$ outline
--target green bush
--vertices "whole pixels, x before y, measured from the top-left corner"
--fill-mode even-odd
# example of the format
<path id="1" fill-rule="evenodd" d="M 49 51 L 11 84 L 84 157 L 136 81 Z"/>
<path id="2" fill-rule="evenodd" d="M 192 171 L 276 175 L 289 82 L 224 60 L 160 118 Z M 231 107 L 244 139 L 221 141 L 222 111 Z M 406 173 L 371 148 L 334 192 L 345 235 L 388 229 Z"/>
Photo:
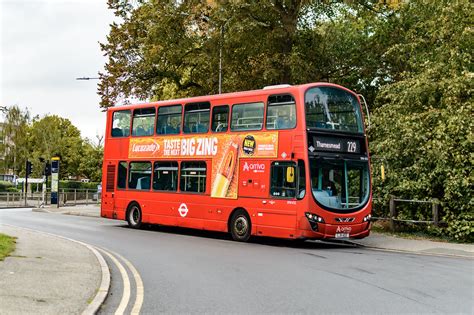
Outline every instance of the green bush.
<path id="1" fill-rule="evenodd" d="M 96 190 L 98 185 L 101 183 L 97 182 L 90 182 L 86 183 L 78 181 L 60 181 L 59 185 L 59 189 L 85 189 Z"/>
<path id="2" fill-rule="evenodd" d="M 3 192 L 10 191 L 10 189 L 14 188 L 14 187 L 12 183 L 8 181 L 0 181 L 0 192 Z"/>
<path id="3" fill-rule="evenodd" d="M 448 212 L 444 219 L 448 225 L 446 229 L 447 234 L 451 236 L 455 239 L 459 241 L 474 242 L 474 213 L 465 213 L 457 214 L 452 212 Z"/>

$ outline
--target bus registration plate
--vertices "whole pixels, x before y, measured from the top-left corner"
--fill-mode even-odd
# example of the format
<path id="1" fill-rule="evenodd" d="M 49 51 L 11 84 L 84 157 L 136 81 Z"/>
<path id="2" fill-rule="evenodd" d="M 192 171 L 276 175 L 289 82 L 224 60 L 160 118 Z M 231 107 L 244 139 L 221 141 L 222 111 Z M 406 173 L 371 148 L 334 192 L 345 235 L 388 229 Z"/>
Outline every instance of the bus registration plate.
<path id="1" fill-rule="evenodd" d="M 336 233 L 335 236 L 335 238 L 349 238 L 349 233 Z"/>

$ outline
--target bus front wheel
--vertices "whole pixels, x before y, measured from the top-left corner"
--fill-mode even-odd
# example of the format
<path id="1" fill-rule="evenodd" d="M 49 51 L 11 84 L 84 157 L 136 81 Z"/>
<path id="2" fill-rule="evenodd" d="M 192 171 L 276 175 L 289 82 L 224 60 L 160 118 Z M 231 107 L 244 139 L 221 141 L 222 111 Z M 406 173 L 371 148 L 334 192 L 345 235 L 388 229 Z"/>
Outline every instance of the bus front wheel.
<path id="1" fill-rule="evenodd" d="M 127 221 L 130 227 L 135 229 L 139 229 L 141 227 L 142 223 L 142 213 L 140 208 L 138 204 L 137 203 L 133 203 L 129 205 L 127 213 Z"/>
<path id="2" fill-rule="evenodd" d="M 232 237 L 235 241 L 246 242 L 250 238 L 251 232 L 251 222 L 249 217 L 247 213 L 243 210 L 239 209 L 239 210 L 235 211 L 231 219 L 230 228 Z"/>

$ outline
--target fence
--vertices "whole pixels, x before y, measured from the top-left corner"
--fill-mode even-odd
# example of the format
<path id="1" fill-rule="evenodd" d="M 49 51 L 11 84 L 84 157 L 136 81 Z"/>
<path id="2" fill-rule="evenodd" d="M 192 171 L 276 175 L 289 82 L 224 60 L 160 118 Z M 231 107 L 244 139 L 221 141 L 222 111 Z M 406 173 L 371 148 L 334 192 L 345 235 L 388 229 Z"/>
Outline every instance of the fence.
<path id="1" fill-rule="evenodd" d="M 50 204 L 51 196 L 51 192 L 47 191 L 44 195 L 44 200 L 42 192 L 28 192 L 27 196 L 22 192 L 0 192 L 0 208 L 29 207 L 39 207 Z M 101 199 L 101 194 L 95 190 L 89 189 L 62 189 L 58 192 L 59 206 L 85 205 L 92 204 L 99 204 Z"/>
<path id="2" fill-rule="evenodd" d="M 372 219 L 375 220 L 385 220 L 389 221 L 390 229 L 392 231 L 397 231 L 399 222 L 409 223 L 416 224 L 430 224 L 436 226 L 438 226 L 445 223 L 439 220 L 440 216 L 440 201 L 435 198 L 428 200 L 417 200 L 399 199 L 394 196 L 390 196 L 388 207 L 388 217 L 380 216 L 373 216 Z M 403 218 L 399 218 L 400 211 L 397 205 L 404 204 L 415 205 L 426 204 L 431 204 L 431 214 L 423 213 L 418 211 L 420 207 L 410 207 L 409 211 L 411 215 L 411 219 Z M 415 219 L 416 216 L 426 218 L 430 216 L 431 220 L 421 219 Z"/>

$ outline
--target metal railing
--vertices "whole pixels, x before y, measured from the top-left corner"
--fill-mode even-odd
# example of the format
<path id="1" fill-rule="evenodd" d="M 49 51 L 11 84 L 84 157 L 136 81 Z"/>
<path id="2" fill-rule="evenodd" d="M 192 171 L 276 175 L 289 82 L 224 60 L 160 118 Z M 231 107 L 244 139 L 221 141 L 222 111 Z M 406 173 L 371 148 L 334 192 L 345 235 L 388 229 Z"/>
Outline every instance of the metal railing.
<path id="1" fill-rule="evenodd" d="M 43 198 L 43 192 L 28 192 L 27 196 L 22 192 L 0 192 L 0 208 L 36 207 L 41 207 L 46 205 L 50 205 L 51 195 L 51 191 L 46 191 Z M 101 194 L 95 190 L 89 189 L 61 189 L 58 193 L 59 207 L 66 206 L 79 205 L 100 204 L 101 198 Z"/>

